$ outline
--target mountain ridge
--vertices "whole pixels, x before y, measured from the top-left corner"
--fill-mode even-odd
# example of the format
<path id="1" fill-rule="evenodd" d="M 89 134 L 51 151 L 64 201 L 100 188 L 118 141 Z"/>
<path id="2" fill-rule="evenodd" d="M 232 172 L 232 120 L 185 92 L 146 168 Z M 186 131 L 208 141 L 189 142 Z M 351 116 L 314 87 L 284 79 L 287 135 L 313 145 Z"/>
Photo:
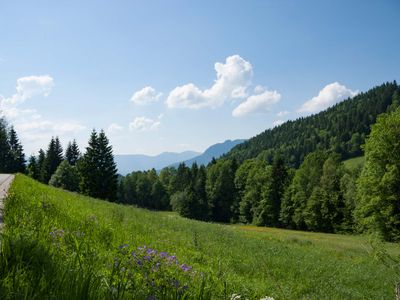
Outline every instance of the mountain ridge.
<path id="1" fill-rule="evenodd" d="M 133 171 L 139 171 L 148 170 L 153 168 L 157 170 L 161 169 L 169 165 L 179 161 L 189 159 L 201 154 L 200 152 L 192 151 L 184 151 L 182 152 L 163 152 L 157 155 L 133 154 L 122 154 L 114 156 L 118 171 L 121 175 L 125 175 Z"/>
<path id="2" fill-rule="evenodd" d="M 217 159 L 229 151 L 234 147 L 246 141 L 246 139 L 238 139 L 232 140 L 228 139 L 223 142 L 214 144 L 210 146 L 201 154 L 197 156 L 187 160 L 170 165 L 170 167 L 176 167 L 181 163 L 185 163 L 185 165 L 190 166 L 194 163 L 196 163 L 199 165 L 206 165 L 210 162 L 211 162 L 213 158 Z"/>

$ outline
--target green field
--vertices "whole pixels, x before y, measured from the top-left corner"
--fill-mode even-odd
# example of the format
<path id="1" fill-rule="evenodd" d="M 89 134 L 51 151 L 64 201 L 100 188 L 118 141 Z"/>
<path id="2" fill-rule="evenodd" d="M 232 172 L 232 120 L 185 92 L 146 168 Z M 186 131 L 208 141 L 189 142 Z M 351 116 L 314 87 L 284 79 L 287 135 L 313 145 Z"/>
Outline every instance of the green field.
<path id="1" fill-rule="evenodd" d="M 0 262 L 0 298 L 55 299 L 125 299 L 176 299 L 180 297 L 227 299 L 234 293 L 250 299 L 258 299 L 268 296 L 280 299 L 394 299 L 394 285 L 397 279 L 394 271 L 377 260 L 368 237 L 325 234 L 246 226 L 212 224 L 184 219 L 174 213 L 149 211 L 128 206 L 119 205 L 74 194 L 40 184 L 22 175 L 17 175 L 9 194 L 5 209 L 5 228 L 2 234 Z M 180 265 L 166 265 L 157 270 L 130 265 L 127 260 L 125 250 L 136 249 L 142 245 L 177 256 Z M 400 247 L 396 244 L 380 244 L 392 255 L 400 255 Z M 181 263 L 194 268 L 187 272 L 182 270 Z M 169 286 L 178 279 L 180 287 Z"/>

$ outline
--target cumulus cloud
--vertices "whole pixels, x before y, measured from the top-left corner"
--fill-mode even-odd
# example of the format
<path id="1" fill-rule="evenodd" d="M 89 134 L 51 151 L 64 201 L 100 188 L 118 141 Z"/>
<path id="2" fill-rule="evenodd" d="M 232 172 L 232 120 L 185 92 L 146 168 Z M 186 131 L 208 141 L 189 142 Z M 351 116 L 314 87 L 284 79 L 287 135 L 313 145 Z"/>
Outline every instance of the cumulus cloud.
<path id="1" fill-rule="evenodd" d="M 215 108 L 222 105 L 225 102 L 232 99 L 247 97 L 247 89 L 251 82 L 253 72 L 251 64 L 238 55 L 234 55 L 226 58 L 225 63 L 216 62 L 214 66 L 216 73 L 216 78 L 213 85 L 210 88 L 202 90 L 192 83 L 190 83 L 177 87 L 170 92 L 166 101 L 167 106 L 170 108 L 181 108 L 198 109 L 208 107 Z"/>
<path id="2" fill-rule="evenodd" d="M 53 78 L 47 74 L 42 76 L 32 76 L 22 77 L 17 80 L 16 91 L 17 92 L 10 97 L 6 98 L 0 96 L 0 115 L 4 116 L 9 119 L 15 119 L 21 116 L 30 114 L 34 114 L 36 111 L 32 109 L 20 109 L 18 105 L 33 97 L 38 96 L 42 96 L 46 97 L 50 94 L 54 84 Z"/>
<path id="3" fill-rule="evenodd" d="M 135 117 L 133 121 L 129 123 L 129 129 L 131 130 L 144 131 L 151 130 L 155 130 L 159 128 L 161 124 L 160 120 L 162 116 L 160 115 L 157 119 L 153 119 L 142 116 L 140 117 Z"/>
<path id="4" fill-rule="evenodd" d="M 289 114 L 291 112 L 284 110 L 286 111 L 281 111 L 277 113 L 278 118 L 279 117 L 282 117 Z"/>
<path id="5" fill-rule="evenodd" d="M 157 101 L 161 98 L 162 94 L 163 93 L 157 93 L 155 89 L 150 86 L 148 86 L 134 93 L 131 98 L 131 101 L 139 105 L 144 105 L 152 103 Z"/>
<path id="6" fill-rule="evenodd" d="M 298 111 L 299 112 L 314 113 L 325 109 L 347 98 L 352 97 L 358 94 L 358 91 L 353 91 L 345 86 L 338 83 L 339 82 L 335 82 L 325 86 L 319 93 L 318 95 L 309 100 L 304 103 Z"/>
<path id="7" fill-rule="evenodd" d="M 54 85 L 54 82 L 52 77 L 48 75 L 41 76 L 29 76 L 20 78 L 17 80 L 16 93 L 9 98 L 3 98 L 2 101 L 5 104 L 9 104 L 13 105 L 21 103 L 28 99 L 39 95 L 47 97 L 50 93 Z"/>
<path id="8" fill-rule="evenodd" d="M 123 130 L 123 126 L 120 125 L 116 123 L 113 123 L 109 125 L 107 129 L 107 133 L 112 133 L 116 132 L 121 131 Z"/>
<path id="9" fill-rule="evenodd" d="M 258 113 L 264 113 L 269 112 L 272 105 L 280 101 L 281 95 L 276 91 L 272 91 L 266 90 L 262 92 L 262 93 L 250 96 L 245 101 L 240 104 L 233 110 L 232 115 L 235 117 L 240 117 L 251 114 Z"/>
<path id="10" fill-rule="evenodd" d="M 42 76 L 28 76 L 17 79 L 16 93 L 9 97 L 0 97 L 0 115 L 5 117 L 12 122 L 18 133 L 23 141 L 27 141 L 35 144 L 47 142 L 47 139 L 53 135 L 60 135 L 58 136 L 74 134 L 87 128 L 80 123 L 75 121 L 53 121 L 47 120 L 34 109 L 30 108 L 22 108 L 21 105 L 27 100 L 38 96 L 47 97 L 51 92 L 54 85 L 54 81 L 52 77 L 47 74 Z M 24 144 L 25 147 L 29 148 L 30 144 Z"/>
<path id="11" fill-rule="evenodd" d="M 274 126 L 278 126 L 283 124 L 285 121 L 283 120 L 275 120 L 273 123 Z"/>

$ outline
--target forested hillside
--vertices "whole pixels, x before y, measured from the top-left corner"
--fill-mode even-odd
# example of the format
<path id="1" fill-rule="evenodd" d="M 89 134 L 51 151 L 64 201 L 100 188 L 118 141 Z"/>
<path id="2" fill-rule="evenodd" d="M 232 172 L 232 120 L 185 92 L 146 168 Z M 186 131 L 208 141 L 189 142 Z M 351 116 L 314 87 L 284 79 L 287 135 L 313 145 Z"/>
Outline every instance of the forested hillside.
<path id="1" fill-rule="evenodd" d="M 228 155 L 203 166 L 182 164 L 177 168 L 165 168 L 159 174 L 154 170 L 143 172 L 133 172 L 120 180 L 118 202 L 133 204 L 152 209 L 171 209 L 185 217 L 210 221 L 240 223 L 314 231 L 331 232 L 376 232 L 384 239 L 392 241 L 400 240 L 398 200 L 400 179 L 398 164 L 399 158 L 392 153 L 398 153 L 398 125 L 400 121 L 399 88 L 395 82 L 377 87 L 315 115 L 285 124 L 273 130 L 269 130 L 237 147 Z M 343 158 L 362 155 L 361 147 L 365 143 L 365 164 L 356 164 L 350 168 L 343 165 Z M 375 170 L 373 173 L 365 170 Z"/>
<path id="2" fill-rule="evenodd" d="M 386 83 L 359 94 L 353 98 L 344 101 L 326 110 L 312 116 L 300 118 L 294 121 L 289 121 L 277 127 L 267 130 L 232 149 L 225 157 L 242 161 L 246 159 L 259 157 L 265 159 L 271 164 L 274 154 L 279 153 L 286 163 L 294 167 L 298 167 L 304 159 L 307 154 L 316 150 L 331 150 L 342 155 L 342 159 L 358 156 L 362 153 L 361 147 L 370 131 L 370 126 L 375 123 L 378 115 L 392 109 L 390 104 L 400 102 L 400 88 L 395 81 L 391 83 Z"/>

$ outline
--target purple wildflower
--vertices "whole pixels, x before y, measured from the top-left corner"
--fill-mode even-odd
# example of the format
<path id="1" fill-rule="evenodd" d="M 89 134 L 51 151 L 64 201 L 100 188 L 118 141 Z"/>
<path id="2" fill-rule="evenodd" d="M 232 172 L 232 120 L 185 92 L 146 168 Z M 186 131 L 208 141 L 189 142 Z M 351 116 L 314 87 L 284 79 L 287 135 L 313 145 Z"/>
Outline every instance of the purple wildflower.
<path id="1" fill-rule="evenodd" d="M 181 271 L 182 269 L 185 273 L 186 272 L 192 269 L 192 267 L 190 266 L 185 265 L 187 264 L 182 264 L 180 265 Z"/>
<path id="2" fill-rule="evenodd" d="M 177 280 L 175 278 L 172 282 L 172 284 L 175 288 L 179 288 L 180 284 L 181 283 Z"/>
<path id="3" fill-rule="evenodd" d="M 168 253 L 166 252 L 160 252 L 159 255 L 161 258 L 164 258 L 168 256 Z"/>
<path id="4" fill-rule="evenodd" d="M 155 250 L 150 248 L 147 250 L 147 254 L 150 255 L 154 255 L 158 252 Z"/>
<path id="5" fill-rule="evenodd" d="M 124 244 L 122 245 L 121 245 L 117 248 L 122 249 L 130 246 L 128 244 Z"/>
<path id="6" fill-rule="evenodd" d="M 167 260 L 171 262 L 176 261 L 177 257 L 176 259 L 176 256 L 175 256 L 171 255 L 173 256 L 169 256 L 168 255 Z"/>
<path id="7" fill-rule="evenodd" d="M 151 256 L 150 256 L 147 255 L 143 257 L 144 260 L 151 261 Z"/>

